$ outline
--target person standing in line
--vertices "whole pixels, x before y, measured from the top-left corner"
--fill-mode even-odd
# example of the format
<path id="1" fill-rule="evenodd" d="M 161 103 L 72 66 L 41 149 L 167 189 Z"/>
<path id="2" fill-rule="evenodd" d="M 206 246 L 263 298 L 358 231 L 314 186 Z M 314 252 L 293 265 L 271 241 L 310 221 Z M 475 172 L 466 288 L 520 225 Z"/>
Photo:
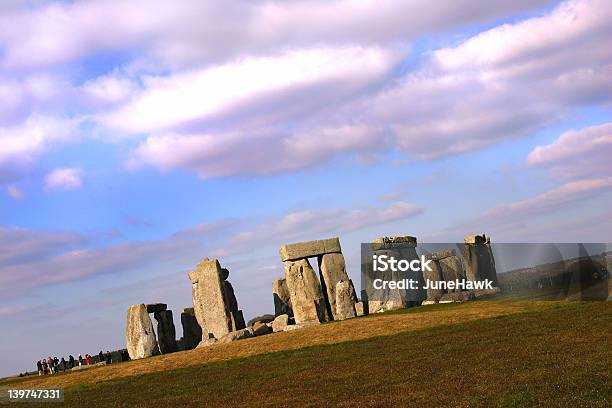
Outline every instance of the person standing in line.
<path id="1" fill-rule="evenodd" d="M 106 362 L 107 364 L 111 364 L 112 362 L 112 356 L 109 350 L 108 352 L 107 350 L 106 355 Z"/>
<path id="2" fill-rule="evenodd" d="M 66 372 L 66 367 L 67 369 L 66 364 L 67 366 L 66 360 L 62 357 L 60 362 L 60 366 L 63 372 Z"/>
<path id="3" fill-rule="evenodd" d="M 79 366 L 82 366 L 83 364 L 83 358 L 81 354 L 79 354 L 78 358 Z"/>
<path id="4" fill-rule="evenodd" d="M 44 375 L 43 374 L 42 364 L 40 360 L 38 360 L 37 365 L 38 375 L 40 376 Z"/>
<path id="5" fill-rule="evenodd" d="M 91 356 L 88 354 L 86 354 L 86 365 L 91 365 Z"/>
<path id="6" fill-rule="evenodd" d="M 54 372 L 57 373 L 59 372 L 59 360 L 56 356 L 53 358 L 54 368 Z"/>
<path id="7" fill-rule="evenodd" d="M 69 355 L 69 362 L 68 360 L 69 367 L 70 369 L 74 368 L 75 364 L 75 360 L 73 356 L 71 355 Z"/>
<path id="8" fill-rule="evenodd" d="M 46 360 L 44 358 L 41 363 L 43 372 L 44 375 L 48 374 L 48 365 Z"/>
<path id="9" fill-rule="evenodd" d="M 47 359 L 47 363 L 50 374 L 54 374 L 54 362 L 52 357 L 50 355 Z"/>
<path id="10" fill-rule="evenodd" d="M 98 355 L 98 356 L 99 361 L 97 362 L 103 362 L 104 360 L 104 356 L 102 351 L 101 349 Z"/>

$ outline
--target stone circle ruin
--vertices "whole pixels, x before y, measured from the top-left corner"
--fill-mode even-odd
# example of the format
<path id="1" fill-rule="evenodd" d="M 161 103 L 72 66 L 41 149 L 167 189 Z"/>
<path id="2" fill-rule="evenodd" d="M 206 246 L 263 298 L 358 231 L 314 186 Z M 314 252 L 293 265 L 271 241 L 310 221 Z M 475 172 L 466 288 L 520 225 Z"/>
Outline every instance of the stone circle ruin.
<path id="1" fill-rule="evenodd" d="M 358 298 L 353 283 L 348 274 L 339 239 L 335 237 L 320 240 L 286 244 L 280 248 L 279 253 L 285 276 L 272 282 L 274 314 L 253 318 L 246 324 L 233 287 L 229 281 L 229 270 L 221 266 L 219 260 L 205 258 L 188 275 L 192 288 L 192 306 L 182 309 L 180 317 L 183 335 L 178 341 L 172 312 L 164 303 L 138 304 L 130 306 L 127 313 L 126 342 L 130 358 L 136 359 L 225 343 L 261 335 L 294 330 L 331 321 L 339 321 L 369 314 L 424 304 L 470 300 L 477 296 L 471 291 L 431 289 L 406 290 L 390 289 L 383 292 L 382 298 L 372 299 L 367 290 L 361 290 L 362 300 Z M 449 281 L 465 278 L 469 280 L 490 279 L 497 282 L 494 259 L 490 244 L 490 238 L 485 235 L 466 236 L 459 258 L 454 248 L 429 253 L 425 257 L 432 261 L 432 270 L 425 273 L 411 272 L 410 277 L 422 283 L 426 280 Z M 376 254 L 394 254 L 409 260 L 418 259 L 416 236 L 379 237 L 370 244 Z M 316 259 L 318 274 L 313 268 L 310 259 Z M 157 336 L 151 318 L 151 313 L 156 323 Z"/>

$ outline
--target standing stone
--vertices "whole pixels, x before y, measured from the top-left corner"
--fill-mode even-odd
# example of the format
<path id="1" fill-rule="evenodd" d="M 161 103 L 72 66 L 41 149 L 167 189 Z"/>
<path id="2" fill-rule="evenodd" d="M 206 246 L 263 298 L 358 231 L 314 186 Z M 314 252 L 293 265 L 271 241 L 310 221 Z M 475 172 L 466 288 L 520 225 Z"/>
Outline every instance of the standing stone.
<path id="1" fill-rule="evenodd" d="M 320 278 L 322 290 L 325 297 L 328 314 L 336 321 L 336 285 L 342 281 L 349 283 L 349 278 L 346 269 L 344 256 L 340 253 L 330 253 L 318 257 L 318 261 L 320 274 Z"/>
<path id="2" fill-rule="evenodd" d="M 456 254 L 439 260 L 440 267 L 441 267 L 443 279 L 447 282 L 452 281 L 461 280 L 465 279 L 463 268 L 460 258 Z M 454 288 L 447 291 L 449 292 L 458 292 L 462 290 L 459 288 Z"/>
<path id="3" fill-rule="evenodd" d="M 443 278 L 441 267 L 435 253 L 431 253 L 433 254 L 426 255 L 426 259 L 431 260 L 430 266 L 431 270 L 428 271 L 426 270 L 423 271 L 423 276 L 428 287 L 426 290 L 427 294 L 427 299 L 431 300 L 436 298 L 440 296 L 445 293 L 445 289 L 440 289 Z"/>
<path id="4" fill-rule="evenodd" d="M 197 265 L 195 271 L 189 272 L 189 277 L 192 283 L 193 299 L 195 314 L 198 321 L 203 330 L 203 340 L 208 339 L 211 333 L 214 338 L 219 339 L 230 332 L 232 324 L 228 307 L 226 306 L 224 296 L 223 273 L 217 259 L 211 260 L 207 258 Z"/>
<path id="5" fill-rule="evenodd" d="M 287 286 L 286 279 L 275 279 L 272 285 L 272 289 L 275 311 L 275 316 L 279 316 L 285 314 L 289 316 L 293 316 L 293 313 L 291 305 L 291 300 Z"/>
<path id="6" fill-rule="evenodd" d="M 364 302 L 360 301 L 361 302 L 356 302 L 355 305 L 356 316 L 364 316 L 366 313 L 366 311 L 364 307 Z"/>
<path id="7" fill-rule="evenodd" d="M 483 234 L 481 235 L 466 236 L 464 239 L 464 244 L 462 248 L 462 253 L 464 260 L 467 281 L 483 281 L 486 279 L 492 280 L 494 286 L 498 285 L 497 277 L 493 255 L 490 244 L 490 238 Z"/>
<path id="8" fill-rule="evenodd" d="M 156 321 L 157 329 L 159 350 L 161 354 L 176 352 L 178 349 L 176 341 L 176 333 L 171 310 L 166 310 L 153 313 Z"/>
<path id="9" fill-rule="evenodd" d="M 186 308 L 182 310 L 181 317 L 181 322 L 183 329 L 183 349 L 188 350 L 195 348 L 202 339 L 202 330 L 195 316 L 194 308 Z"/>
<path id="10" fill-rule="evenodd" d="M 294 316 L 296 323 L 309 322 L 326 322 L 328 318 L 325 302 L 321 287 L 314 271 L 307 259 L 303 259 L 296 261 L 283 261 L 286 278 L 287 287 L 289 291 Z"/>
<path id="11" fill-rule="evenodd" d="M 335 320 L 343 320 L 356 317 L 355 302 L 354 304 L 353 291 L 350 282 L 346 281 L 341 281 L 336 284 L 335 303 L 336 309 L 336 313 Z"/>
<path id="12" fill-rule="evenodd" d="M 242 311 L 238 309 L 238 305 L 234 290 L 230 282 L 226 281 L 223 281 L 223 289 L 225 305 L 228 307 L 231 320 L 231 331 L 242 330 L 245 326 Z"/>
<path id="13" fill-rule="evenodd" d="M 138 359 L 152 356 L 157 346 L 157 343 L 151 320 L 147 311 L 147 307 L 143 304 L 137 304 L 129 307 L 127 315 L 126 340 L 128 353 L 131 359 Z"/>

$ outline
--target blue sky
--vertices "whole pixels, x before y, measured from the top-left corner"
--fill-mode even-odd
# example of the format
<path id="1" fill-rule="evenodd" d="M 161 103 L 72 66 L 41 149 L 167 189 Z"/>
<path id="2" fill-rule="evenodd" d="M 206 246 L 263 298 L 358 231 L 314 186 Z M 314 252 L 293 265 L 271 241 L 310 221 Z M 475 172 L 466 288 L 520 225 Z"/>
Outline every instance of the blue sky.
<path id="1" fill-rule="evenodd" d="M 246 318 L 272 311 L 271 282 L 283 274 L 277 248 L 285 242 L 340 236 L 351 276 L 358 281 L 359 243 L 384 235 L 414 235 L 424 242 L 454 242 L 471 233 L 488 233 L 497 242 L 611 242 L 612 142 L 612 51 L 611 4 L 604 0 L 532 1 L 325 1 L 150 2 L 90 1 L 64 2 L 14 0 L 0 4 L 0 196 L 0 346 L 1 376 L 29 369 L 42 356 L 91 353 L 124 347 L 125 310 L 133 303 L 166 302 L 176 312 L 192 303 L 188 272 L 202 257 L 217 257 L 228 269 Z"/>

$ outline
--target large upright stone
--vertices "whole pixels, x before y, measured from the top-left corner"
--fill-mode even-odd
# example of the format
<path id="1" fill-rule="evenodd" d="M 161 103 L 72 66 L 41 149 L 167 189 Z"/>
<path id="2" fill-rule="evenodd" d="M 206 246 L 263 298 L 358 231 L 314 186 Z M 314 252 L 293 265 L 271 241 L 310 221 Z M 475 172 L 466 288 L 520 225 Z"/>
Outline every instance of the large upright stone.
<path id="1" fill-rule="evenodd" d="M 294 317 L 296 323 L 309 322 L 326 322 L 328 318 L 325 302 L 321 287 L 314 271 L 307 259 L 303 259 L 296 261 L 283 261 L 286 278 L 287 287 L 289 291 Z"/>
<path id="2" fill-rule="evenodd" d="M 483 234 L 479 235 L 466 236 L 464 239 L 464 244 L 462 248 L 466 277 L 467 281 L 483 281 L 487 279 L 493 282 L 493 287 L 498 285 L 495 263 L 490 243 L 490 238 Z"/>
<path id="3" fill-rule="evenodd" d="M 339 281 L 335 286 L 335 301 L 336 313 L 334 317 L 335 320 L 343 320 L 356 317 L 355 303 L 353 295 L 353 290 L 352 286 L 349 281 Z"/>
<path id="4" fill-rule="evenodd" d="M 344 256 L 340 253 L 333 253 L 331 254 L 325 254 L 318 257 L 319 270 L 320 274 L 322 291 L 325 297 L 328 314 L 336 321 L 336 285 L 342 281 L 349 282 L 349 278 L 346 269 Z"/>
<path id="5" fill-rule="evenodd" d="M 340 243 L 338 238 L 327 239 L 305 242 L 283 245 L 280 249 L 280 257 L 283 262 L 297 260 L 311 257 L 315 257 L 329 253 L 340 253 L 341 251 Z"/>
<path id="6" fill-rule="evenodd" d="M 443 280 L 443 276 L 440 264 L 438 259 L 437 254 L 434 253 L 426 255 L 426 259 L 431 260 L 430 266 L 430 270 L 423 270 L 423 276 L 428 288 L 426 289 L 427 295 L 427 299 L 435 299 L 445 293 L 445 290 L 440 288 Z"/>
<path id="7" fill-rule="evenodd" d="M 229 312 L 231 320 L 231 331 L 234 331 L 243 329 L 246 327 L 242 311 L 238 309 L 238 305 L 234 290 L 230 282 L 227 281 L 223 281 L 224 296 L 224 300 Z"/>
<path id="8" fill-rule="evenodd" d="M 225 303 L 223 279 L 223 273 L 217 259 L 210 260 L 206 258 L 197 266 L 195 271 L 189 272 L 189 277 L 192 283 L 192 289 L 194 309 L 197 320 L 203 330 L 203 340 L 208 339 L 210 333 L 214 338 L 219 339 L 231 331 L 231 317 L 228 308 Z"/>
<path id="9" fill-rule="evenodd" d="M 285 314 L 289 316 L 293 316 L 293 313 L 291 305 L 291 300 L 288 288 L 287 289 L 286 279 L 275 279 L 272 285 L 272 289 L 275 311 L 275 316 L 279 316 Z"/>
<path id="10" fill-rule="evenodd" d="M 181 322 L 183 329 L 183 346 L 185 350 L 194 349 L 202 339 L 202 330 L 195 316 L 194 308 L 186 308 L 182 310 L 181 317 Z"/>
<path id="11" fill-rule="evenodd" d="M 166 310 L 153 313 L 156 321 L 157 328 L 158 342 L 159 350 L 161 354 L 176 352 L 178 349 L 176 341 L 176 332 L 173 320 L 172 310 Z"/>
<path id="12" fill-rule="evenodd" d="M 143 304 L 137 304 L 129 307 L 127 314 L 126 341 L 128 353 L 131 359 L 139 359 L 152 356 L 155 352 L 157 343 L 151 320 L 147 311 L 147 307 Z"/>
<path id="13" fill-rule="evenodd" d="M 461 280 L 465 279 L 462 263 L 459 257 L 454 255 L 438 260 L 442 271 L 443 278 L 445 282 Z M 450 292 L 458 292 L 462 290 L 458 288 L 453 288 L 447 291 Z"/>

